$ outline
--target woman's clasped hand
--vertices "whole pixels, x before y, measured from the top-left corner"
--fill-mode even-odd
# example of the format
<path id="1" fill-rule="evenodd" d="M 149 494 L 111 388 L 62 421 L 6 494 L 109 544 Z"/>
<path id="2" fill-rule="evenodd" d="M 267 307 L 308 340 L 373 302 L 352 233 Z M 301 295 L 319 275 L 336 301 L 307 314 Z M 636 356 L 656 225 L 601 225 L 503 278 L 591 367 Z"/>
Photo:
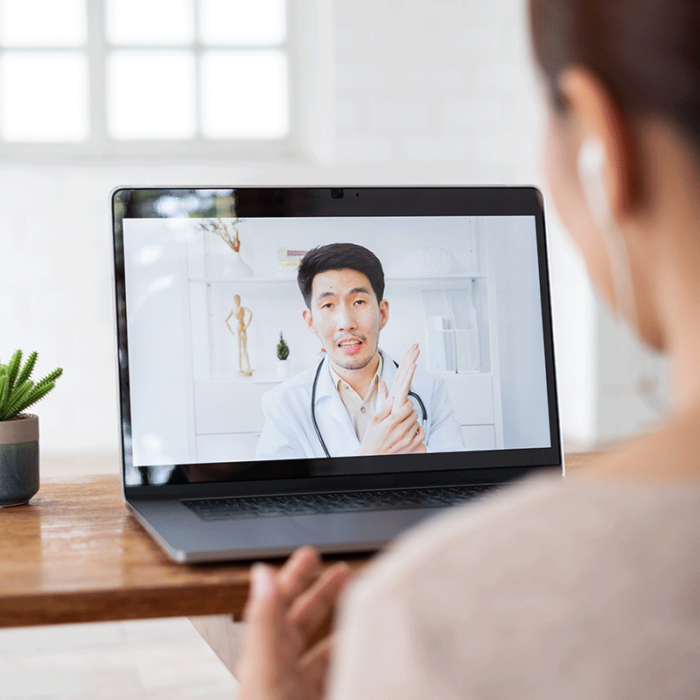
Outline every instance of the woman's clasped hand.
<path id="1" fill-rule="evenodd" d="M 310 547 L 302 547 L 296 551 L 279 571 L 266 564 L 256 564 L 251 571 L 251 589 L 244 616 L 247 625 L 238 672 L 241 689 L 239 700 L 313 700 L 324 697 L 332 643 L 332 638 L 328 632 L 330 621 L 341 593 L 349 578 L 349 566 L 344 563 L 337 563 L 324 569 L 317 551 Z"/>

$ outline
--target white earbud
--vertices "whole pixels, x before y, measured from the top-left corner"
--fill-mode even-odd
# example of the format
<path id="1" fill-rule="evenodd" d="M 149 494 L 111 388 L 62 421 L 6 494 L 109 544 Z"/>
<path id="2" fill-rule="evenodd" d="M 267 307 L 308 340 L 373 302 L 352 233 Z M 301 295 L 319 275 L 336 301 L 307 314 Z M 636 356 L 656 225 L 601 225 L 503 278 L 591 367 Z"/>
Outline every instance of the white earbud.
<path id="1" fill-rule="evenodd" d="M 617 221 L 613 215 L 604 183 L 604 169 L 606 156 L 605 145 L 598 138 L 590 138 L 582 144 L 577 160 L 578 174 L 591 216 L 599 228 L 608 252 L 613 280 L 617 317 L 625 311 L 634 328 L 637 325 L 637 312 L 627 247 Z M 630 359 L 629 366 L 631 383 L 640 396 L 648 402 L 654 402 L 655 411 L 665 403 L 657 397 L 655 389 L 655 378 L 647 372 L 635 371 L 635 363 L 630 344 Z"/>
<path id="2" fill-rule="evenodd" d="M 617 221 L 613 215 L 604 183 L 603 175 L 606 153 L 602 141 L 593 138 L 586 140 L 582 145 L 577 158 L 578 172 L 583 191 L 591 215 L 600 232 L 608 253 L 612 277 L 617 314 L 625 315 L 636 325 L 636 314 L 627 247 Z"/>
<path id="3" fill-rule="evenodd" d="M 633 295 L 627 248 L 624 238 L 612 213 L 604 183 L 603 175 L 606 152 L 602 141 L 593 138 L 585 141 L 582 145 L 577 158 L 578 173 L 584 195 L 591 215 L 600 232 L 608 253 L 613 280 L 615 299 L 618 314 L 624 311 L 635 322 Z"/>
<path id="4" fill-rule="evenodd" d="M 587 139 L 580 148 L 577 161 L 578 172 L 581 183 L 590 211 L 596 222 L 602 228 L 607 228 L 610 224 L 611 213 L 603 182 L 603 171 L 606 153 L 603 143 L 598 139 Z"/>

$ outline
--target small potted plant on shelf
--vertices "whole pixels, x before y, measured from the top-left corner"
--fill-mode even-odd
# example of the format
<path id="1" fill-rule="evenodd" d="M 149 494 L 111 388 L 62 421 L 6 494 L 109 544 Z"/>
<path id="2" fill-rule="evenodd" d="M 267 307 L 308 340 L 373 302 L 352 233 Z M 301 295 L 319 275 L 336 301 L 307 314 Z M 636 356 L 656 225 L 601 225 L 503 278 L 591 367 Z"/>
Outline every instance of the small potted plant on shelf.
<path id="1" fill-rule="evenodd" d="M 62 369 L 58 368 L 37 382 L 30 380 L 38 356 L 36 352 L 31 353 L 22 367 L 22 352 L 17 350 L 8 364 L 0 364 L 0 507 L 19 505 L 27 502 L 39 491 L 39 429 L 38 416 L 21 412 L 39 400 L 52 390 L 58 377 L 62 374 Z"/>
<path id="2" fill-rule="evenodd" d="M 277 345 L 277 356 L 278 360 L 277 365 L 278 374 L 281 379 L 286 379 L 288 376 L 288 369 L 287 361 L 290 351 L 289 347 L 283 337 L 282 331 L 280 334 L 280 339 Z"/>

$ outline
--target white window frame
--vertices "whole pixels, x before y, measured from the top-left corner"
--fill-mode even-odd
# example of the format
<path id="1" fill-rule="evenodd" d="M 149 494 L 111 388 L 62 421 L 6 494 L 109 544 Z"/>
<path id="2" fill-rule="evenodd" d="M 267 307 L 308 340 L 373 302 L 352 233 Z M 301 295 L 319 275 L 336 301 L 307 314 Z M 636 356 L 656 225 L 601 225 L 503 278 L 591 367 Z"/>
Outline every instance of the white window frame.
<path id="1" fill-rule="evenodd" d="M 87 0 L 87 44 L 82 47 L 0 47 L 0 56 L 6 52 L 80 52 L 87 57 L 89 66 L 89 102 L 90 136 L 85 141 L 56 143 L 34 142 L 0 142 L 0 163 L 20 162 L 75 163 L 108 162 L 116 164 L 186 162 L 267 162 L 272 161 L 303 162 L 328 160 L 330 137 L 329 131 L 332 46 L 328 34 L 332 26 L 332 15 L 327 0 L 286 0 L 287 38 L 280 44 L 239 47 L 245 50 L 279 49 L 286 53 L 288 67 L 289 131 L 285 137 L 278 139 L 259 139 L 213 140 L 198 136 L 185 140 L 116 140 L 107 134 L 106 93 L 106 58 L 111 50 L 137 50 L 142 49 L 191 51 L 197 61 L 202 51 L 214 49 L 240 48 L 236 46 L 213 46 L 200 44 L 196 24 L 198 20 L 197 4 L 195 0 L 195 40 L 186 45 L 131 46 L 111 45 L 107 40 L 104 27 L 105 5 L 104 0 Z M 201 102 L 197 99 L 198 125 Z"/>

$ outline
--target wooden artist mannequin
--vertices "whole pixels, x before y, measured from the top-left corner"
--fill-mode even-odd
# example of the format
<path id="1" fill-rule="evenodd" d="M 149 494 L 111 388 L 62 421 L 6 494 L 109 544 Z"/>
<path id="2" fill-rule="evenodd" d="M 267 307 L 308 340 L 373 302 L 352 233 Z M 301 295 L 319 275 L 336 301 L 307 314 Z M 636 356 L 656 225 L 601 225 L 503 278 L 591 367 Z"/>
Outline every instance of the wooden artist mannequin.
<path id="1" fill-rule="evenodd" d="M 234 307 L 230 312 L 226 319 L 226 324 L 230 332 L 237 338 L 238 350 L 238 371 L 236 376 L 241 377 L 248 377 L 252 376 L 253 370 L 251 369 L 247 346 L 247 330 L 252 320 L 253 314 L 251 310 L 241 305 L 241 301 L 240 296 L 236 294 L 233 298 L 234 303 Z M 233 316 L 237 322 L 237 327 L 235 331 L 231 327 L 229 321 Z M 248 317 L 246 322 L 246 313 L 247 311 Z"/>

